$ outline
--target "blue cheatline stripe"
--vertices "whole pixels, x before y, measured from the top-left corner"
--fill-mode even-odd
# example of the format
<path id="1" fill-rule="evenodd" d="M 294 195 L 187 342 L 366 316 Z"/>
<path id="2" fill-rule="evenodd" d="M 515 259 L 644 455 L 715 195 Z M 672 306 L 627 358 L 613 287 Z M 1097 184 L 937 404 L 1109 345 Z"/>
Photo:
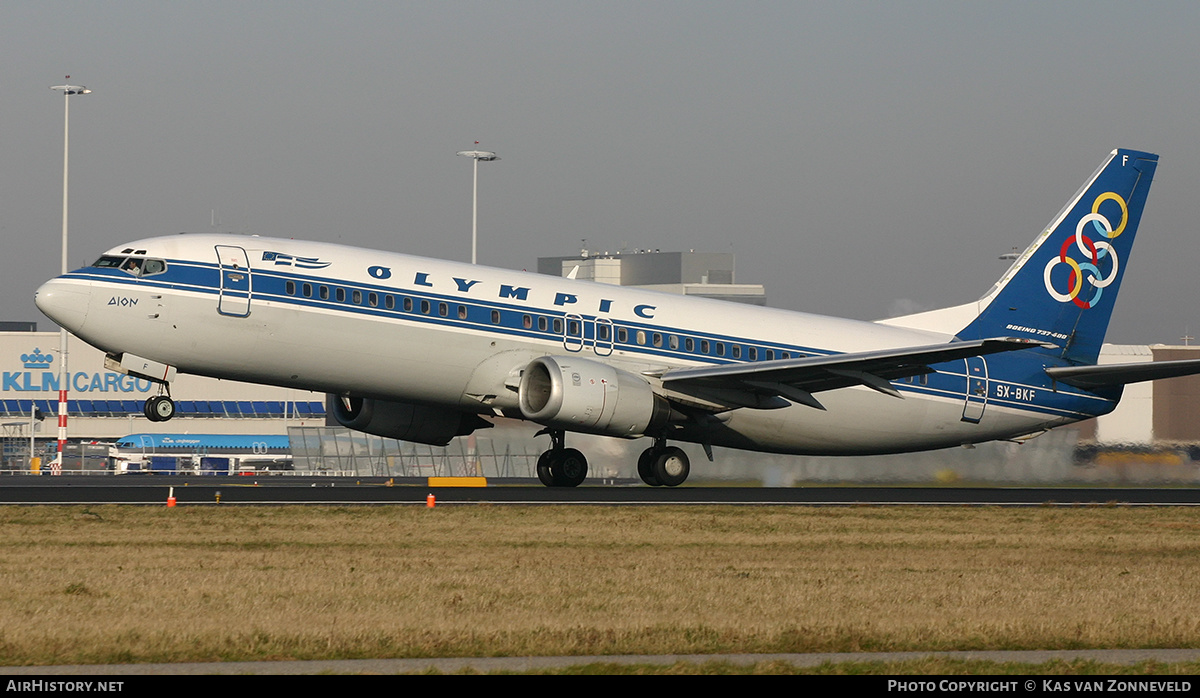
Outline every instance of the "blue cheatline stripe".
<path id="1" fill-rule="evenodd" d="M 376 317 L 404 320 L 464 329 L 477 329 L 527 339 L 540 339 L 559 344 L 564 341 L 564 332 L 553 332 L 553 319 L 565 321 L 568 316 L 578 316 L 583 320 L 582 339 L 590 344 L 596 341 L 594 323 L 598 320 L 611 321 L 614 336 L 622 327 L 630 333 L 630 341 L 612 343 L 615 350 L 716 364 L 737 363 L 742 359 L 683 350 L 684 340 L 691 337 L 698 347 L 701 341 L 725 344 L 726 353 L 739 344 L 745 353 L 752 347 L 758 352 L 758 360 L 765 360 L 765 351 L 790 352 L 791 358 L 836 354 L 820 348 L 768 342 L 712 332 L 684 331 L 658 324 L 613 319 L 603 316 L 474 299 L 466 300 L 458 296 L 384 286 L 324 277 L 284 274 L 274 270 L 251 270 L 251 302 L 271 302 Z M 157 288 L 217 295 L 220 291 L 216 265 L 169 260 L 166 273 L 137 279 L 115 268 L 87 268 L 70 273 L 68 277 L 116 283 L 136 288 Z M 357 290 L 365 301 L 370 292 L 396 297 L 397 305 L 394 309 L 334 300 L 332 296 L 338 287 L 345 290 L 347 299 Z M 285 294 L 286 281 L 296 282 L 298 294 L 302 283 L 329 287 L 331 296 L 329 300 Z M 547 331 L 536 329 L 538 315 L 549 319 Z M 413 299 L 414 311 L 403 311 L 401 304 L 404 297 Z M 673 350 L 666 346 L 670 335 L 678 337 L 680 349 Z M 437 315 L 438 303 L 446 303 L 451 314 L 445 317 Z M 646 333 L 647 344 L 640 345 L 633 341 L 638 330 Z M 656 347 L 649 344 L 655 332 L 661 334 L 664 346 Z M 536 328 L 523 328 L 523 315 L 531 315 Z M 431 303 L 430 314 L 419 313 L 420 301 Z M 457 308 L 460 304 L 468 310 L 466 320 L 457 318 Z M 500 324 L 491 323 L 491 310 L 501 312 Z"/>
<path id="2" fill-rule="evenodd" d="M 813 347 L 749 339 L 732 335 L 690 330 L 683 331 L 664 325 L 575 312 L 457 296 L 319 276 L 286 273 L 273 269 L 251 269 L 251 302 L 300 307 L 453 329 L 474 331 L 548 343 L 571 352 L 581 352 L 597 345 L 615 352 L 716 365 L 764 361 L 768 350 L 775 352 L 775 359 L 787 351 L 793 359 L 804 356 L 830 356 L 838 353 Z M 135 278 L 115 268 L 86 268 L 70 273 L 68 277 L 145 288 L 183 291 L 217 296 L 219 292 L 219 265 L 169 259 L 166 272 L 149 277 Z M 1079 400 L 1108 404 L 1109 400 L 1061 386 L 1051 397 L 1062 406 L 1004 400 L 989 394 L 988 403 L 1036 413 L 1076 418 L 1093 416 L 1094 412 L 1066 407 L 1067 402 L 1079 407 Z M 965 379 L 959 361 L 939 365 L 947 368 L 930 375 L 928 387 L 899 382 L 893 384 L 899 391 L 964 399 Z M 699 348 L 706 340 L 714 352 L 720 342 L 728 355 L 739 345 L 744 358 L 700 353 Z M 303 284 L 309 284 L 316 295 L 322 286 L 329 288 L 329 300 L 300 295 Z M 598 340 L 595 329 L 598 320 L 611 329 L 612 340 Z M 582 322 L 579 335 L 565 335 L 565 324 L 572 319 Z M 378 305 L 372 306 L 366 302 L 370 293 L 377 293 Z M 646 345 L 634 341 L 639 331 L 645 333 Z M 616 341 L 620 330 L 627 332 L 627 342 Z M 652 346 L 654 334 L 660 335 L 663 346 Z M 385 297 L 393 297 L 395 307 L 385 308 Z M 745 358 L 753 347 L 758 357 L 753 361 Z M 671 336 L 677 337 L 678 349 L 669 348 Z M 285 293 L 288 281 L 294 283 L 294 294 Z M 403 310 L 404 299 L 411 299 L 412 310 Z M 693 340 L 694 351 L 684 349 L 688 338 Z M 533 328 L 524 327 L 524 317 L 530 316 Z M 419 312 L 423 302 L 429 303 L 429 313 Z M 537 329 L 540 319 L 545 319 L 547 330 Z M 499 314 L 499 323 L 492 323 L 492 311 Z M 464 307 L 466 318 L 459 318 L 459 306 Z M 340 288 L 346 300 L 335 300 Z M 446 306 L 446 316 L 439 315 L 441 304 Z M 562 323 L 558 332 L 553 331 L 555 321 Z M 1046 386 L 1030 386 L 1044 393 Z M 361 302 L 352 303 L 356 291 Z M 1012 385 L 1024 385 L 1011 381 L 998 381 Z"/>

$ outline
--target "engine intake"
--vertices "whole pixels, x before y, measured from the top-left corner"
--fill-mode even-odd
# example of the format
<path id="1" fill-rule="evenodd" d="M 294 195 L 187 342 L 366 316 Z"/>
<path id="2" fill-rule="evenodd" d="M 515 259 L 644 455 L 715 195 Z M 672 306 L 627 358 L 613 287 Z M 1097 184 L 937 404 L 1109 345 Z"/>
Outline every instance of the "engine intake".
<path id="1" fill-rule="evenodd" d="M 518 390 L 519 407 L 524 418 L 547 426 L 636 439 L 667 424 L 671 410 L 665 399 L 655 394 L 649 383 L 641 377 L 598 362 L 570 357 L 543 356 L 531 361 L 523 371 Z"/>

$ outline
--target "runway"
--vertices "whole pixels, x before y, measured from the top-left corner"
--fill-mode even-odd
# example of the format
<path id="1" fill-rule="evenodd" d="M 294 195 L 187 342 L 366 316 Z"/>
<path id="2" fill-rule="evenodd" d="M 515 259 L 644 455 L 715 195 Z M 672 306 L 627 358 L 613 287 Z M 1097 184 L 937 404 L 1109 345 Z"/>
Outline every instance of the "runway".
<path id="1" fill-rule="evenodd" d="M 547 488 L 530 480 L 490 480 L 487 487 L 429 487 L 425 479 L 303 477 L 299 476 L 219 477 L 147 476 L 0 476 L 0 504 L 122 504 L 165 505 L 171 487 L 178 505 L 361 504 L 398 504 L 425 505 L 431 493 L 437 505 L 480 504 L 573 505 L 798 505 L 821 506 L 891 505 L 922 506 L 1200 506 L 1200 489 L 1182 488 L 1006 487 L 825 486 L 784 488 L 699 486 L 672 488 L 649 487 L 632 481 L 570 488 Z"/>

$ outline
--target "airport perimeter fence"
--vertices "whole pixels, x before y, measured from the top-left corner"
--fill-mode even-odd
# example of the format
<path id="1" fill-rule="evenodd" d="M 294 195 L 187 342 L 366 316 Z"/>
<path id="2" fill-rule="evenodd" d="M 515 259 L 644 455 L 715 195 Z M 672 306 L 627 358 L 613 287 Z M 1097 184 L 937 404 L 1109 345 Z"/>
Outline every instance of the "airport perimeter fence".
<path id="1" fill-rule="evenodd" d="M 448 446 L 439 447 L 400 441 L 366 434 L 341 427 L 293 427 L 288 429 L 292 455 L 290 468 L 270 467 L 269 472 L 274 475 L 310 475 L 368 477 L 478 476 L 508 478 L 535 478 L 537 458 L 542 450 L 532 443 L 511 443 L 471 436 L 455 438 Z M 41 460 L 40 472 L 31 471 L 28 438 L 3 438 L 0 448 L 0 475 L 60 474 L 65 475 L 96 475 L 115 474 L 109 459 L 109 444 L 68 444 L 61 470 L 52 472 L 51 463 L 55 456 L 56 443 L 45 438 L 38 441 L 36 454 Z M 180 455 L 173 474 L 193 474 L 193 456 Z M 154 469 L 160 475 L 169 471 Z"/>
<path id="2" fill-rule="evenodd" d="M 708 463 L 702 454 L 692 453 L 693 476 L 720 480 L 759 481 L 769 487 L 821 482 L 879 484 L 962 483 L 1042 484 L 1059 483 L 1163 485 L 1200 485 L 1200 444 L 1118 445 L 1083 445 L 1074 431 L 1060 428 L 1024 444 L 990 442 L 971 449 L 948 449 L 926 453 L 851 458 L 782 456 L 718 449 L 716 463 Z M 530 437 L 527 430 L 496 427 L 485 434 L 457 437 L 446 447 L 429 446 L 364 434 L 341 427 L 293 427 L 288 430 L 292 456 L 266 460 L 229 459 L 229 474 L 421 478 L 433 476 L 475 476 L 535 479 L 537 458 L 549 444 Z M 0 476 L 43 475 L 116 475 L 109 450 L 113 444 L 94 441 L 68 443 L 62 469 L 52 469 L 56 445 L 54 439 L 38 438 L 34 445 L 42 466 L 37 474 L 30 467 L 30 438 L 7 423 L 0 437 Z M 592 480 L 636 476 L 630 470 L 644 442 L 575 435 L 573 444 L 588 454 Z M 211 475 L 199 454 L 183 455 L 163 467 L 142 465 L 139 474 Z"/>
<path id="3" fill-rule="evenodd" d="M 489 438 L 471 436 L 454 438 L 448 446 L 440 447 L 399 441 L 362 433 L 342 427 L 293 427 L 288 429 L 295 475 L 335 474 L 352 476 L 405 477 L 478 476 L 508 478 L 536 478 L 536 462 L 541 451 L 530 451 L 531 445 L 503 443 Z"/>

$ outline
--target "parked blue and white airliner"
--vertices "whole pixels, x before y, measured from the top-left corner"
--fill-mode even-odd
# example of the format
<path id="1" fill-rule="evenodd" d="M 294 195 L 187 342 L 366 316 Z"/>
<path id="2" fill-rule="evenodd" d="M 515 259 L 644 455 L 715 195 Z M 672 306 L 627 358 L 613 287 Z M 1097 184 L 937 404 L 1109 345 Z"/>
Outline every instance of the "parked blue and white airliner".
<path id="1" fill-rule="evenodd" d="M 871 454 L 905 452 L 1025 437 L 1114 410 L 1124 383 L 1200 372 L 1200 361 L 1100 366 L 1095 365 L 1159 158 L 1153 154 L 1116 149 L 983 298 L 965 305 L 875 322 L 847 320 L 322 243 L 226 234 L 184 234 L 136 241 L 113 248 L 89 266 L 50 280 L 37 290 L 36 305 L 55 322 L 106 353 L 108 367 L 160 383 L 160 393 L 145 402 L 146 417 L 162 422 L 175 414 L 168 387 L 176 372 L 320 391 L 336 395 L 334 417 L 345 426 L 377 435 L 437 445 L 490 425 L 489 416 L 529 420 L 551 436 L 552 447 L 539 458 L 538 475 L 547 486 L 577 486 L 588 474 L 585 456 L 565 444 L 567 431 L 653 440 L 638 460 L 638 473 L 647 484 L 677 486 L 689 476 L 689 458 L 669 441 L 701 443 L 711 459 L 713 446 L 792 454 Z"/>

